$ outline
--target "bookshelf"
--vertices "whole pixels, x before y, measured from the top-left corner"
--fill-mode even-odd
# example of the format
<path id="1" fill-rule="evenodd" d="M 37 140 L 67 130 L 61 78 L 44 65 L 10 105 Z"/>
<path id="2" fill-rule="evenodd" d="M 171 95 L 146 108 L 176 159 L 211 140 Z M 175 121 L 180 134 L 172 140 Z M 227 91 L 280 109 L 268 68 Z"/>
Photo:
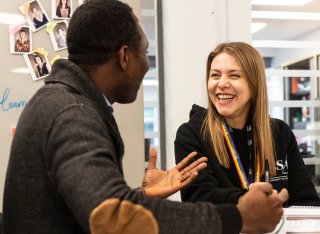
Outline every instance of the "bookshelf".
<path id="1" fill-rule="evenodd" d="M 314 55 L 287 64 L 283 64 L 282 69 L 267 69 L 266 72 L 270 86 L 268 89 L 274 89 L 277 85 L 277 95 L 269 94 L 270 116 L 284 120 L 291 128 L 295 134 L 300 151 L 306 165 L 309 174 L 316 187 L 318 193 L 320 194 L 320 107 L 319 88 L 320 66 L 320 55 Z"/>

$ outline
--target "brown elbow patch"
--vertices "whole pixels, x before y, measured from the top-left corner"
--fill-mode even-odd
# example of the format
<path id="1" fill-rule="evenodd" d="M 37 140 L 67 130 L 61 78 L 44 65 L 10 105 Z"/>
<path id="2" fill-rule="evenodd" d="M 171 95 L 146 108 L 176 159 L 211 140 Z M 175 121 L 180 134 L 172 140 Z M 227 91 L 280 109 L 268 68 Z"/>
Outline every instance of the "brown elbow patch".
<path id="1" fill-rule="evenodd" d="M 141 205 L 135 204 L 127 200 L 122 201 L 118 199 L 114 198 L 106 200 L 94 209 L 91 214 L 89 220 L 91 234 L 129 234 L 133 233 L 146 234 L 158 234 L 158 225 L 152 213 Z"/>

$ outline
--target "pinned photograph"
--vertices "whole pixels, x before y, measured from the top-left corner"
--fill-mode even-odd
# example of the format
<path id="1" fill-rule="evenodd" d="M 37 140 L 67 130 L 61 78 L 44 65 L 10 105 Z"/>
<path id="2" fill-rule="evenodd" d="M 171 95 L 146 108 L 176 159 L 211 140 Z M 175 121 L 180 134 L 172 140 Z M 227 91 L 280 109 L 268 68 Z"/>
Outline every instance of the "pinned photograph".
<path id="1" fill-rule="evenodd" d="M 49 31 L 47 30 L 49 33 L 54 50 L 55 51 L 57 51 L 68 48 L 67 47 L 66 38 L 66 36 L 68 25 L 66 20 L 62 21 L 60 21 L 56 23 L 54 27 L 52 27 Z"/>
<path id="2" fill-rule="evenodd" d="M 22 26 L 18 25 L 16 26 L 10 27 L 9 31 L 10 35 L 10 53 L 17 54 L 21 54 L 30 52 L 32 49 L 32 34 L 29 26 Z"/>
<path id="3" fill-rule="evenodd" d="M 32 52 L 24 54 L 24 58 L 30 72 L 33 80 L 35 81 L 43 78 L 49 75 L 51 68 L 48 58 L 41 54 L 35 51 L 32 51 Z"/>
<path id="4" fill-rule="evenodd" d="M 20 6 L 19 8 L 21 12 L 26 18 L 27 21 L 33 32 L 34 32 L 42 28 L 47 24 L 49 23 L 48 17 L 44 9 L 41 4 L 38 0 L 33 0 L 35 1 L 31 1 Z"/>
<path id="5" fill-rule="evenodd" d="M 72 0 L 51 0 L 52 6 L 52 18 L 59 19 L 69 19 L 71 18 L 72 10 Z"/>

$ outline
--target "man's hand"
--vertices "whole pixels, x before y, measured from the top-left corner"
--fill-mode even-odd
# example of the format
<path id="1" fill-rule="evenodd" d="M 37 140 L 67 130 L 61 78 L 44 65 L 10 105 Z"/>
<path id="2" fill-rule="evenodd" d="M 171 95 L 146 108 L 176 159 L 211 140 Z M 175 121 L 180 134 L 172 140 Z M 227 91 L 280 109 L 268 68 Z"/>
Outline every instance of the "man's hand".
<path id="1" fill-rule="evenodd" d="M 149 154 L 149 159 L 148 166 L 144 178 L 143 177 L 142 189 L 145 195 L 149 197 L 158 197 L 165 198 L 173 194 L 194 180 L 198 174 L 198 171 L 205 168 L 207 166 L 206 162 L 208 158 L 204 157 L 201 158 L 189 165 L 188 164 L 194 156 L 198 155 L 195 151 L 191 153 L 184 159 L 172 169 L 168 171 L 164 171 L 156 168 L 157 154 L 156 150 L 151 147 Z"/>
<path id="2" fill-rule="evenodd" d="M 279 222 L 283 213 L 282 205 L 288 198 L 288 193 L 286 189 L 282 189 L 280 193 L 273 189 L 271 184 L 262 182 L 258 182 L 250 185 L 249 191 L 239 199 L 237 206 L 241 214 L 243 224 L 241 232 L 248 233 L 262 233 L 269 232 L 273 231 L 276 226 Z"/>

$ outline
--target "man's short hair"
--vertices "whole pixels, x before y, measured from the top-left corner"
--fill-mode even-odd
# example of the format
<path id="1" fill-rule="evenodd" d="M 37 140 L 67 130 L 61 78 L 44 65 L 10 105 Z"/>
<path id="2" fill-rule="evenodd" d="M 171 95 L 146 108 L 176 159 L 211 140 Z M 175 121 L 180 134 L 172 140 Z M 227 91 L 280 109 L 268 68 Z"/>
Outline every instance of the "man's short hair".
<path id="1" fill-rule="evenodd" d="M 67 32 L 67 44 L 70 60 L 80 65 L 89 66 L 95 66 L 103 64 L 107 61 L 124 45 L 130 46 L 134 49 L 138 48 L 141 37 L 138 27 L 137 21 L 130 6 L 118 0 L 88 0 L 75 11 L 70 21 Z"/>

